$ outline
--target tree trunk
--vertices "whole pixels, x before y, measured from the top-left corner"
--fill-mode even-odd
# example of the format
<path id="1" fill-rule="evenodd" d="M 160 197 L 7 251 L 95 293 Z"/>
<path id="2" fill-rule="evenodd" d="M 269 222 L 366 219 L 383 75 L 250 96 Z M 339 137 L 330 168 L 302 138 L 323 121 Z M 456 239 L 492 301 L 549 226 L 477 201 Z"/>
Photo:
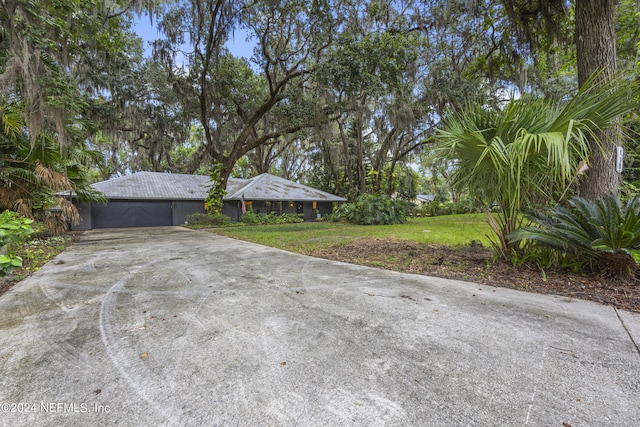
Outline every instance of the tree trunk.
<path id="1" fill-rule="evenodd" d="M 391 162 L 390 168 L 389 169 L 388 178 L 387 195 L 392 196 L 395 189 L 393 184 L 394 184 L 393 176 L 395 168 L 397 163 L 397 159 L 394 157 Z"/>
<path id="2" fill-rule="evenodd" d="M 615 9 L 615 0 L 577 0 L 575 6 L 578 82 L 581 87 L 594 72 L 600 72 L 599 78 L 603 80 L 610 80 L 616 72 L 616 45 L 614 13 Z M 621 174 L 616 171 L 615 159 L 616 147 L 620 144 L 617 137 L 618 129 L 614 128 L 609 131 L 600 133 L 595 136 L 601 143 L 601 147 L 592 141 L 591 157 L 585 180 L 580 183 L 578 191 L 581 196 L 590 200 L 597 200 L 607 193 L 617 192 L 621 181 Z"/>
<path id="3" fill-rule="evenodd" d="M 363 113 L 360 112 L 356 119 L 356 152 L 355 159 L 357 167 L 358 186 L 358 190 L 357 195 L 359 196 L 366 193 L 366 173 L 364 165 L 364 130 L 363 128 L 364 124 Z"/>
<path id="4" fill-rule="evenodd" d="M 348 190 L 348 197 L 350 201 L 354 201 L 357 197 L 357 193 L 356 186 L 354 180 L 354 174 L 352 166 L 352 156 L 348 144 L 348 137 L 344 129 L 344 123 L 339 120 L 337 122 L 341 140 L 344 155 L 345 163 L 345 177 L 347 178 Z"/>

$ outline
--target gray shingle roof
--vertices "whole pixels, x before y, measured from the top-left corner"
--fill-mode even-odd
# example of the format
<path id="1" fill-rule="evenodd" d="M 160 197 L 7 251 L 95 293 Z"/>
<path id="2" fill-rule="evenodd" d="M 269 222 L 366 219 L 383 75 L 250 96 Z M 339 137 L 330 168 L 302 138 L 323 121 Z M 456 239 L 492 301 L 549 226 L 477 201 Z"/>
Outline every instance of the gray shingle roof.
<path id="1" fill-rule="evenodd" d="M 203 200 L 207 195 L 208 190 L 211 185 L 210 177 L 206 176 L 151 172 L 138 172 L 131 175 L 123 176 L 92 184 L 92 187 L 101 192 L 109 199 L 158 199 L 181 200 Z"/>
<path id="2" fill-rule="evenodd" d="M 204 200 L 207 196 L 211 183 L 210 177 L 206 176 L 152 172 L 138 172 L 133 174 L 108 180 L 93 184 L 92 187 L 101 192 L 109 199 L 131 199 Z M 245 179 L 229 178 L 225 200 L 240 200 L 243 193 L 246 200 L 297 201 L 342 201 L 346 199 L 269 174 L 263 174 L 251 179 Z"/>
<path id="3" fill-rule="evenodd" d="M 345 201 L 346 199 L 314 188 L 299 184 L 289 180 L 265 173 L 251 179 L 250 182 L 233 192 L 228 188 L 228 193 L 224 200 L 240 200 L 243 194 L 246 200 L 285 201 L 325 201 L 336 202 Z"/>
<path id="4" fill-rule="evenodd" d="M 431 194 L 418 194 L 416 197 L 417 200 L 421 202 L 430 202 L 434 201 L 436 196 Z"/>

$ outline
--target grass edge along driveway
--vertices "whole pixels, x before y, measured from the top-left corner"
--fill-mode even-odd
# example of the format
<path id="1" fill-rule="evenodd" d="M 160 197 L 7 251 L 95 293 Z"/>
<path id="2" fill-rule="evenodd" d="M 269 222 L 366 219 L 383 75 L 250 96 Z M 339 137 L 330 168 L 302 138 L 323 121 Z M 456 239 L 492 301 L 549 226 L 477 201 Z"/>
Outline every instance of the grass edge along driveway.
<path id="1" fill-rule="evenodd" d="M 491 246 L 486 236 L 490 231 L 485 214 L 462 214 L 432 217 L 410 218 L 405 224 L 391 225 L 373 225 L 367 226 L 343 223 L 319 222 L 273 225 L 256 225 L 236 227 L 212 228 L 210 231 L 221 235 L 294 252 L 306 254 L 312 251 L 324 249 L 337 245 L 350 243 L 363 238 L 376 238 L 413 241 L 421 243 L 456 247 L 469 246 L 473 240 L 480 241 L 486 247 Z"/>

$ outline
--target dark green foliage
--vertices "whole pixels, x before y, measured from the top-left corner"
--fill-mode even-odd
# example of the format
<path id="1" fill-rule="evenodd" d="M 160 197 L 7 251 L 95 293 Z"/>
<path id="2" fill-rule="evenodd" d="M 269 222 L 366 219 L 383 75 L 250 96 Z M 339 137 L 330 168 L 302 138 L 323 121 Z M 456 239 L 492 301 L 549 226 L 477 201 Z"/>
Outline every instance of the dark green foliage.
<path id="1" fill-rule="evenodd" d="M 231 221 L 229 217 L 220 213 L 216 214 L 204 213 L 195 213 L 187 216 L 186 221 L 187 225 L 191 228 L 199 228 L 228 225 Z"/>
<path id="2" fill-rule="evenodd" d="M 31 219 L 26 218 L 19 214 L 8 210 L 6 210 L 0 214 L 0 248 L 12 242 L 18 244 L 27 239 L 30 234 L 34 231 L 31 227 L 31 223 L 35 222 Z"/>
<path id="3" fill-rule="evenodd" d="M 25 241 L 34 230 L 31 227 L 33 220 L 24 217 L 12 211 L 6 210 L 0 216 L 0 277 L 4 276 L 11 273 L 15 267 L 22 267 L 22 259 L 13 252 L 8 249 L 11 244 L 18 245 Z"/>
<path id="4" fill-rule="evenodd" d="M 213 184 L 209 190 L 208 195 L 205 201 L 207 212 L 215 216 L 220 215 L 222 210 L 223 203 L 223 199 L 226 194 L 226 180 L 222 180 L 223 164 L 218 160 L 213 160 L 210 172 L 211 180 Z"/>
<path id="5" fill-rule="evenodd" d="M 539 245 L 552 248 L 570 259 L 611 276 L 628 276 L 633 273 L 640 258 L 640 196 L 632 196 L 625 204 L 615 195 L 608 195 L 595 203 L 579 197 L 570 199 L 568 208 L 557 206 L 547 214 L 533 211 L 526 212 L 528 217 L 535 225 L 512 232 L 509 238 L 513 241 L 529 240 Z"/>
<path id="6" fill-rule="evenodd" d="M 257 225 L 267 225 L 278 224 L 297 223 L 304 222 L 302 216 L 297 214 L 286 214 L 279 215 L 274 212 L 267 214 L 261 214 L 255 213 L 251 211 L 247 211 L 246 213 L 242 215 L 241 221 L 246 224 Z"/>
<path id="7" fill-rule="evenodd" d="M 391 199 L 388 195 L 374 194 L 362 194 L 355 202 L 343 204 L 336 209 L 333 215 L 333 220 L 343 220 L 362 225 L 382 225 L 401 224 L 406 222 L 406 213 L 407 203 L 399 199 Z"/>
<path id="8" fill-rule="evenodd" d="M 475 205 L 471 199 L 465 199 L 457 202 L 449 201 L 438 201 L 437 199 L 429 203 L 425 203 L 421 206 L 417 206 L 410 210 L 410 215 L 419 217 L 424 216 L 436 216 L 457 214 L 478 213 L 486 209 Z"/>

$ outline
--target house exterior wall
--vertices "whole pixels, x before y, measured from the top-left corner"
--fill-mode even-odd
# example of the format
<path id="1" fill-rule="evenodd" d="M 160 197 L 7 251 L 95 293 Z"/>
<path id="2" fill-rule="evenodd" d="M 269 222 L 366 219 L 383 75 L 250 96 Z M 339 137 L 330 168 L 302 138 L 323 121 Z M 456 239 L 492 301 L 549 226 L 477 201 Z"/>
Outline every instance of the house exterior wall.
<path id="1" fill-rule="evenodd" d="M 187 216 L 194 213 L 205 213 L 204 201 L 174 201 L 172 205 L 172 224 L 175 226 L 186 224 Z"/>
<path id="2" fill-rule="evenodd" d="M 92 218 L 91 214 L 92 210 L 92 204 L 88 202 L 75 202 L 75 206 L 76 206 L 79 212 L 80 216 L 80 224 L 72 225 L 71 228 L 72 230 L 83 231 L 92 229 Z"/>
<path id="3" fill-rule="evenodd" d="M 240 221 L 241 212 L 240 203 L 239 201 L 224 201 L 223 203 L 222 214 L 228 216 L 232 221 L 236 222 Z"/>
<path id="4" fill-rule="evenodd" d="M 247 211 L 251 210 L 255 213 L 262 214 L 266 214 L 271 212 L 271 210 L 270 203 L 263 201 L 248 201 L 247 204 Z"/>
<path id="5" fill-rule="evenodd" d="M 322 216 L 330 214 L 333 212 L 333 202 L 319 202 L 317 205 L 318 213 Z"/>
<path id="6" fill-rule="evenodd" d="M 313 208 L 313 203 L 311 202 L 303 202 L 303 209 L 304 221 L 315 221 L 316 217 L 316 213 L 314 209 Z"/>

